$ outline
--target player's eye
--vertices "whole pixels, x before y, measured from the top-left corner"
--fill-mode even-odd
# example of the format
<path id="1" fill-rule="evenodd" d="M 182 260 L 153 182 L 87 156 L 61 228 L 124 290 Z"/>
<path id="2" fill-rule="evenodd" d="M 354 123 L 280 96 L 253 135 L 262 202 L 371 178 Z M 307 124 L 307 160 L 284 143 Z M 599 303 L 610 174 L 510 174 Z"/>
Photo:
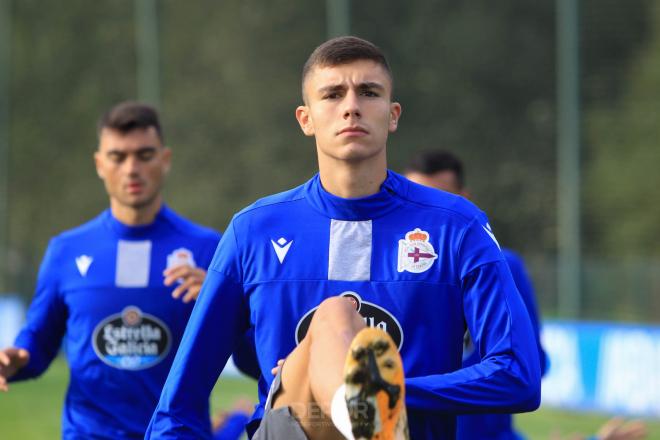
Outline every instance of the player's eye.
<path id="1" fill-rule="evenodd" d="M 369 97 L 376 97 L 380 96 L 378 93 L 372 90 L 366 89 L 368 90 L 363 90 L 361 94 L 364 96 Z"/>
<path id="2" fill-rule="evenodd" d="M 155 157 L 156 151 L 153 149 L 144 149 L 146 150 L 141 150 L 137 152 L 137 157 L 139 160 L 144 162 L 149 161 Z"/>
<path id="3" fill-rule="evenodd" d="M 107 156 L 110 161 L 116 164 L 120 164 L 121 163 L 125 160 L 126 156 L 125 154 L 116 152 L 112 152 L 107 155 Z"/>
<path id="4" fill-rule="evenodd" d="M 338 99 L 340 96 L 339 92 L 328 92 L 330 93 L 326 93 L 323 97 L 323 99 L 327 99 L 331 100 Z"/>

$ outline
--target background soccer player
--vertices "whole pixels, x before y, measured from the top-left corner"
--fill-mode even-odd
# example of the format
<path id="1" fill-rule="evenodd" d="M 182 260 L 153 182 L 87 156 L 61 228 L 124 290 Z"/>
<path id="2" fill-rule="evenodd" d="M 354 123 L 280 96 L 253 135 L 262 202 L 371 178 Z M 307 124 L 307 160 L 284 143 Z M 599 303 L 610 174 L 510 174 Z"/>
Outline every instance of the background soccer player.
<path id="1" fill-rule="evenodd" d="M 449 152 L 436 150 L 420 153 L 413 157 L 406 169 L 405 176 L 414 182 L 469 198 L 470 194 L 466 187 L 464 167 L 460 159 L 456 156 Z M 511 414 L 476 414 L 458 417 L 457 438 L 466 440 L 483 438 L 504 440 L 521 438 L 521 435 L 514 430 Z M 521 295 L 531 319 L 538 348 L 541 370 L 543 375 L 546 368 L 546 355 L 541 345 L 537 304 L 532 283 L 521 258 L 514 252 L 502 246 L 502 252 L 508 264 L 517 288 Z M 469 366 L 479 362 L 478 354 L 468 336 L 463 359 L 463 366 Z"/>
<path id="2" fill-rule="evenodd" d="M 70 369 L 70 379 L 62 419 L 63 438 L 98 438 L 117 439 L 142 437 L 161 390 L 202 282 L 220 237 L 219 233 L 186 220 L 163 204 L 162 187 L 171 163 L 171 150 L 165 146 L 158 116 L 153 108 L 139 103 L 125 102 L 114 107 L 100 119 L 98 131 L 99 143 L 94 158 L 98 175 L 103 181 L 110 200 L 110 208 L 94 219 L 51 240 L 40 268 L 36 293 L 28 311 L 27 322 L 12 347 L 0 351 L 0 389 L 8 390 L 7 381 L 17 381 L 37 377 L 45 371 L 57 353 L 63 340 Z M 199 402 L 200 408 L 207 408 L 208 402 Z"/>
<path id="3" fill-rule="evenodd" d="M 410 436 L 416 439 L 454 439 L 456 413 L 484 411 L 528 411 L 538 407 L 540 395 L 540 365 L 530 320 L 484 214 L 463 198 L 417 185 L 387 169 L 386 142 L 389 134 L 397 129 L 402 107 L 392 99 L 393 76 L 381 51 L 372 43 L 353 37 L 339 37 L 317 47 L 303 67 L 303 104 L 296 109 L 296 117 L 304 134 L 315 138 L 320 173 L 298 188 L 260 200 L 236 215 L 222 238 L 147 434 L 147 438 L 208 438 L 202 404 L 206 400 L 236 341 L 252 325 L 262 377 L 273 383 L 268 400 L 262 392 L 255 420 L 264 417 L 254 438 L 265 439 L 341 438 L 329 419 L 336 414 L 330 403 L 344 382 L 343 369 L 351 339 L 366 325 L 386 330 L 401 354 L 406 371 L 405 390 Z M 481 363 L 461 370 L 462 341 L 467 325 L 481 357 Z M 386 378 L 396 362 L 368 371 Z M 286 356 L 275 382 L 270 368 Z"/>

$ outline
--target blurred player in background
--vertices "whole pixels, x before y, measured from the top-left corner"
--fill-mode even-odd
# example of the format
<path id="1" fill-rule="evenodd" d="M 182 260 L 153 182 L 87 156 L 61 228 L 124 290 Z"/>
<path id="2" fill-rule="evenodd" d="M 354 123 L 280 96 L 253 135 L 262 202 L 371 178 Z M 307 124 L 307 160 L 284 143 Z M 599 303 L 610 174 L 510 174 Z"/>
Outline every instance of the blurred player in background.
<path id="1" fill-rule="evenodd" d="M 220 236 L 216 231 L 194 224 L 178 215 L 163 203 L 162 186 L 170 168 L 171 150 L 165 147 L 159 117 L 153 108 L 139 103 L 125 102 L 114 106 L 100 119 L 98 129 L 98 148 L 94 155 L 96 170 L 109 196 L 110 207 L 94 219 L 51 240 L 40 268 L 36 292 L 29 309 L 26 323 L 12 347 L 0 351 L 0 389 L 8 391 L 7 381 L 19 381 L 37 377 L 45 371 L 60 349 L 63 341 L 70 369 L 70 380 L 62 417 L 63 439 L 93 438 L 116 439 L 139 438 L 143 436 L 168 372 Z M 208 411 L 208 401 L 197 402 L 201 409 Z"/>
<path id="2" fill-rule="evenodd" d="M 420 186 L 387 169 L 386 148 L 388 134 L 397 130 L 402 107 L 392 100 L 393 80 L 387 61 L 377 46 L 355 37 L 338 37 L 317 47 L 303 67 L 303 104 L 295 110 L 303 134 L 315 137 L 320 173 L 298 188 L 262 199 L 234 216 L 220 243 L 148 431 L 147 438 L 197 439 L 210 437 L 203 405 L 233 348 L 249 326 L 253 328 L 261 374 L 272 385 L 268 396 L 262 392 L 255 422 L 261 420 L 255 439 L 315 439 L 352 438 L 409 438 L 422 439 L 454 439 L 456 413 L 487 411 L 529 411 L 538 407 L 540 395 L 540 362 L 531 322 L 484 214 L 464 198 Z M 477 365 L 460 369 L 466 320 L 482 359 Z M 397 349 L 401 352 L 406 373 L 405 386 Z M 270 368 L 286 356 L 274 378 Z"/>
<path id="3" fill-rule="evenodd" d="M 470 198 L 470 193 L 466 186 L 466 181 L 463 163 L 458 157 L 447 151 L 434 150 L 420 153 L 413 157 L 405 171 L 405 176 L 414 182 L 427 186 Z M 499 440 L 511 440 L 524 438 L 514 430 L 511 414 L 475 414 L 459 416 L 457 422 L 457 439 L 462 440 L 492 439 Z M 510 268 L 515 283 L 522 297 L 532 322 L 537 343 L 542 374 L 544 374 L 549 364 L 540 341 L 539 315 L 533 285 L 522 260 L 515 252 L 503 247 L 502 251 Z M 597 434 L 585 440 L 637 440 L 645 438 L 647 434 L 646 426 L 640 419 L 627 422 L 620 418 L 613 418 L 600 427 Z M 467 332 L 463 357 L 463 366 L 469 366 L 479 362 L 478 354 Z M 586 437 L 575 435 L 570 440 L 582 440 Z"/>
<path id="4" fill-rule="evenodd" d="M 457 156 L 445 151 L 429 151 L 420 153 L 413 157 L 405 171 L 405 176 L 414 182 L 469 198 L 470 194 L 466 187 L 463 163 Z M 457 438 L 462 440 L 481 439 L 514 440 L 523 438 L 514 429 L 511 414 L 477 414 L 458 417 Z M 501 249 L 531 319 L 534 331 L 534 337 L 537 344 L 542 374 L 546 371 L 546 356 L 540 341 L 539 316 L 533 285 L 522 260 L 517 254 L 503 246 Z M 463 356 L 463 366 L 469 366 L 479 363 L 479 354 L 467 333 L 466 338 L 465 350 Z"/>

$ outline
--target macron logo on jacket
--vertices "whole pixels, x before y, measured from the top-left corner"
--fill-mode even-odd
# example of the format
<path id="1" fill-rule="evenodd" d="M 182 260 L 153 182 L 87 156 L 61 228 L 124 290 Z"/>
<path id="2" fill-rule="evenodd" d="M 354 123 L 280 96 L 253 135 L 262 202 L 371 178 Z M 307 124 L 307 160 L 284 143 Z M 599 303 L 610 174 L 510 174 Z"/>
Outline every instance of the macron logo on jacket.
<path id="1" fill-rule="evenodd" d="M 85 277 L 92 262 L 93 262 L 93 258 L 87 255 L 82 255 L 77 257 L 76 256 L 75 262 L 81 276 Z"/>
<path id="2" fill-rule="evenodd" d="M 282 264 L 294 240 L 287 241 L 283 236 L 276 241 L 271 240 L 272 245 L 275 251 L 280 264 Z"/>

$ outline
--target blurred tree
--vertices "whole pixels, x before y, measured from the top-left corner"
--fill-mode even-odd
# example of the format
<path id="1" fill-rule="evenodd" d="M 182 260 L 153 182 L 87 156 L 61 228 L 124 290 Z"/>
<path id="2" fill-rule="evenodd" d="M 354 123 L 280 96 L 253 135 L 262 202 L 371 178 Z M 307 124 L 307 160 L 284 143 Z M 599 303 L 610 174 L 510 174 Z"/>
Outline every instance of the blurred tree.
<path id="1" fill-rule="evenodd" d="M 552 250 L 555 245 L 555 218 L 554 15 L 554 2 L 547 0 L 540 2 L 513 1 L 503 2 L 475 1 L 469 2 L 446 1 L 401 3 L 395 11 L 379 7 L 376 1 L 354 2 L 356 32 L 381 44 L 393 60 L 398 99 L 404 104 L 400 132 L 394 136 L 390 145 L 391 166 L 400 169 L 415 150 L 439 148 L 448 149 L 460 155 L 466 163 L 468 184 L 478 205 L 487 211 L 494 224 L 500 240 L 522 251 Z"/>
<path id="2" fill-rule="evenodd" d="M 164 76 L 164 112 L 166 124 L 176 141 L 182 143 L 169 188 L 170 199 L 173 205 L 218 228 L 225 228 L 232 214 L 257 198 L 299 184 L 316 171 L 314 143 L 302 136 L 294 117 L 294 109 L 300 102 L 300 73 L 308 51 L 324 39 L 324 8 L 301 8 L 301 3 L 284 0 L 267 2 L 233 0 L 213 4 L 213 8 L 205 8 L 203 1 L 184 8 L 176 1 L 167 2 L 163 12 L 164 62 L 168 67 Z"/>
<path id="3" fill-rule="evenodd" d="M 647 19 L 651 21 L 644 43 L 631 53 L 615 51 L 604 66 L 601 75 L 610 74 L 602 83 L 611 83 L 612 70 L 617 69 L 625 80 L 613 87 L 601 88 L 592 100 L 586 121 L 586 133 L 590 156 L 586 168 L 587 178 L 585 183 L 584 198 L 586 207 L 587 239 L 591 253 L 615 256 L 636 256 L 649 255 L 660 256 L 660 230 L 658 226 L 660 222 L 660 176 L 657 170 L 660 163 L 660 111 L 657 103 L 660 92 L 660 5 L 654 3 L 644 18 L 638 16 L 628 22 L 626 27 L 633 36 L 612 28 L 622 23 L 610 23 L 612 39 L 624 40 L 639 37 Z M 604 105 L 604 101 L 612 95 L 616 98 L 610 105 Z M 639 24 L 637 31 L 630 32 L 630 22 Z M 632 56 L 631 63 L 622 63 L 621 55 L 624 59 Z"/>
<path id="4" fill-rule="evenodd" d="M 49 236 L 77 224 L 98 212 L 107 202 L 93 167 L 92 156 L 95 146 L 95 126 L 99 111 L 119 100 L 134 96 L 135 85 L 134 72 L 132 7 L 130 2 L 88 2 L 76 0 L 67 3 L 66 7 L 29 0 L 13 4 L 12 96 L 10 172 L 10 245 L 13 250 L 11 270 L 14 274 L 13 290 L 29 293 L 34 282 L 35 267 L 44 249 Z"/>
<path id="5" fill-rule="evenodd" d="M 266 5 L 253 1 L 212 2 L 196 0 L 185 3 L 166 1 L 159 4 L 163 73 L 162 112 L 166 143 L 173 147 L 175 159 L 167 190 L 167 199 L 176 209 L 198 221 L 223 229 L 232 213 L 259 197 L 297 184 L 315 172 L 314 144 L 300 136 L 292 111 L 300 100 L 300 71 L 308 50 L 324 39 L 324 8 L 302 8 L 302 2 L 274 1 Z M 67 3 L 66 8 L 30 0 L 16 3 L 13 13 L 15 58 L 12 68 L 12 93 L 15 97 L 12 116 L 11 203 L 12 290 L 31 295 L 36 267 L 49 237 L 90 218 L 107 206 L 107 197 L 95 174 L 91 156 L 96 146 L 95 124 L 101 113 L 118 101 L 136 98 L 136 79 L 134 1 L 90 3 L 78 0 Z"/>
<path id="6" fill-rule="evenodd" d="M 414 150 L 440 147 L 455 150 L 468 163 L 468 181 L 478 203 L 489 213 L 502 241 L 526 253 L 552 253 L 555 243 L 554 0 L 531 2 L 523 0 L 458 2 L 450 0 L 389 3 L 366 0 L 351 2 L 352 32 L 380 44 L 391 60 L 396 82 L 395 94 L 405 107 L 400 130 L 390 139 L 390 167 L 400 170 Z M 174 208 L 193 219 L 221 229 L 228 223 L 231 214 L 259 197 L 300 184 L 316 171 L 314 141 L 302 136 L 294 118 L 294 107 L 300 103 L 300 71 L 309 51 L 326 38 L 325 5 L 295 0 L 164 1 L 159 2 L 162 106 L 166 143 L 174 149 L 174 164 L 166 192 L 167 200 Z M 106 196 L 93 170 L 92 153 L 96 144 L 95 123 L 100 113 L 118 101 L 136 97 L 134 0 L 90 2 L 71 0 L 65 5 L 25 0 L 13 3 L 10 238 L 13 251 L 14 289 L 30 296 L 37 264 L 49 237 L 95 215 L 107 205 Z M 591 81 L 585 88 L 588 115 L 614 103 L 621 113 L 637 106 L 647 87 L 655 87 L 651 70 L 632 88 L 625 86 L 632 72 L 641 72 L 641 57 L 655 56 L 657 45 L 646 47 L 645 16 L 649 1 L 584 0 L 586 74 Z M 613 133 L 627 133 L 647 119 L 603 111 L 590 122 L 588 158 L 595 157 L 588 188 L 605 185 L 614 165 L 625 155 L 615 146 Z M 587 188 L 589 226 L 593 215 L 600 219 L 615 200 L 609 195 Z M 651 230 L 653 222 L 637 219 L 630 213 L 629 229 Z M 646 170 L 654 157 L 652 150 L 639 150 L 639 169 Z M 599 232 L 616 228 L 616 224 L 593 222 Z M 607 91 L 607 100 L 589 100 L 593 93 Z M 641 235 L 632 242 L 651 247 Z M 612 131 L 614 125 L 625 123 L 627 127 Z M 648 205 L 634 205 L 640 214 Z M 619 239 L 612 234 L 610 248 Z"/>

